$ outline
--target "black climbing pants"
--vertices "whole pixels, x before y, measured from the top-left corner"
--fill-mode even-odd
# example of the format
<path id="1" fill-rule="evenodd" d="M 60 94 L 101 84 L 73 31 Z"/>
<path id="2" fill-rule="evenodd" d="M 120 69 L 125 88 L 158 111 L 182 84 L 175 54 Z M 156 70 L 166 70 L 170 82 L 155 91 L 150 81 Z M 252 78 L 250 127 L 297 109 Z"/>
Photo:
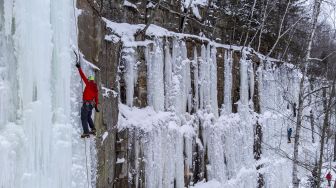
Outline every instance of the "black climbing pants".
<path id="1" fill-rule="evenodd" d="M 89 134 L 89 133 L 88 124 L 91 130 L 95 130 L 94 124 L 92 119 L 91 117 L 93 108 L 93 104 L 89 102 L 83 102 L 83 106 L 81 108 L 81 120 L 84 133 L 85 134 Z"/>

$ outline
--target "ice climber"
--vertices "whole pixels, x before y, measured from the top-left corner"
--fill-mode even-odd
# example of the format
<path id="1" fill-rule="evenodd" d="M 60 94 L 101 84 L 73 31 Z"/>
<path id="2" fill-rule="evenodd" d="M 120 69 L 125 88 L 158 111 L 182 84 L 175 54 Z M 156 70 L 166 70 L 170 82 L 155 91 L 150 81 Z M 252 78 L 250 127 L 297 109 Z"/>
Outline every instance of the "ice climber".
<path id="1" fill-rule="evenodd" d="M 287 130 L 288 143 L 292 143 L 291 142 L 292 128 L 290 126 Z"/>
<path id="2" fill-rule="evenodd" d="M 85 87 L 83 94 L 83 104 L 81 108 L 81 120 L 83 129 L 83 133 L 81 136 L 81 138 L 89 137 L 90 134 L 96 135 L 96 130 L 93 121 L 91 117 L 93 108 L 95 108 L 95 112 L 99 112 L 98 107 L 98 91 L 96 83 L 94 81 L 94 77 L 90 76 L 87 78 L 81 68 L 79 63 L 77 61 L 76 66 L 78 69 L 80 75 L 86 86 Z M 90 132 L 89 130 L 89 126 L 91 130 Z"/>
<path id="3" fill-rule="evenodd" d="M 326 176 L 326 178 L 328 182 L 328 186 L 330 187 L 331 186 L 331 182 L 332 176 L 330 172 L 330 170 Z"/>

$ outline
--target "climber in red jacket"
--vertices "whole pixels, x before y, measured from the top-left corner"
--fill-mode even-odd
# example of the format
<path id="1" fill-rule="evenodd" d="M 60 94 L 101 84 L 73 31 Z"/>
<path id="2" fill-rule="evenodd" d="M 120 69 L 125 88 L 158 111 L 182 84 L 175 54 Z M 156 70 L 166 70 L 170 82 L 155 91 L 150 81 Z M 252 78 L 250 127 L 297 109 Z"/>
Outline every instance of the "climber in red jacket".
<path id="1" fill-rule="evenodd" d="M 328 182 L 328 186 L 330 187 L 331 186 L 331 182 L 332 176 L 330 172 L 330 170 L 326 176 L 326 178 Z"/>
<path id="2" fill-rule="evenodd" d="M 91 117 L 92 113 L 92 110 L 94 107 L 96 112 L 99 112 L 98 107 L 98 89 L 93 76 L 89 76 L 87 79 L 81 68 L 79 63 L 76 63 L 76 68 L 77 66 L 80 75 L 86 86 L 85 87 L 83 94 L 83 105 L 81 108 L 81 118 L 83 130 L 84 133 L 80 136 L 83 138 L 87 137 L 91 134 L 95 135 L 96 131 L 93 121 Z M 88 123 L 91 130 L 90 132 L 88 128 L 88 127 Z"/>

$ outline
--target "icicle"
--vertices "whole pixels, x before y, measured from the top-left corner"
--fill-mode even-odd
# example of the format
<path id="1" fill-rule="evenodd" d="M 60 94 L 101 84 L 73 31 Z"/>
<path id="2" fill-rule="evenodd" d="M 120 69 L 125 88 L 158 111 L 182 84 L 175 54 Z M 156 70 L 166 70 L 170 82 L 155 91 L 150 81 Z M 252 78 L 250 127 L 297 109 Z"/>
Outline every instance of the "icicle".
<path id="1" fill-rule="evenodd" d="M 208 108 L 206 109 L 210 108 L 211 104 L 211 99 L 210 84 L 210 76 L 212 73 L 210 72 L 211 68 L 210 66 L 212 63 L 211 55 L 210 51 L 211 47 L 210 44 L 208 44 L 206 50 L 206 59 L 204 76 L 205 78 L 205 91 L 204 95 L 205 99 L 205 106 Z"/>
<path id="2" fill-rule="evenodd" d="M 133 106 L 134 92 L 134 88 L 137 80 L 137 70 L 136 65 L 135 50 L 132 48 L 128 48 L 128 47 L 123 49 L 123 58 L 122 56 L 125 66 L 125 73 L 124 77 L 126 85 L 126 104 L 131 107 Z"/>
<path id="3" fill-rule="evenodd" d="M 151 52 L 150 48 L 149 50 L 150 46 L 147 46 L 145 49 L 145 56 L 147 67 L 147 100 L 148 106 L 153 106 L 153 92 L 152 94 L 153 89 L 153 85 L 152 81 L 153 79 L 152 66 L 153 52 Z"/>
<path id="4" fill-rule="evenodd" d="M 193 53 L 194 55 L 192 65 L 193 65 L 194 75 L 194 91 L 195 95 L 194 100 L 194 107 L 195 111 L 197 111 L 199 107 L 199 78 L 198 63 L 197 50 L 195 46 L 194 49 Z"/>
<path id="5" fill-rule="evenodd" d="M 225 62 L 224 69 L 224 114 L 228 114 L 232 113 L 232 62 L 233 64 L 232 51 L 230 50 L 226 50 L 224 54 L 224 64 Z"/>
<path id="6" fill-rule="evenodd" d="M 249 61 L 245 60 L 247 59 L 247 56 L 245 51 L 242 51 L 242 56 L 240 60 L 240 98 L 239 107 L 239 111 L 242 115 L 243 122 L 247 120 L 248 110 L 248 70 L 248 65 Z"/>
<path id="7" fill-rule="evenodd" d="M 263 69 L 264 65 L 263 61 L 261 61 L 259 66 L 256 72 L 258 88 L 259 94 L 258 92 L 259 98 L 259 102 L 260 106 L 263 106 L 263 89 L 264 91 L 263 84 Z M 263 109 L 261 108 L 260 107 L 260 111 L 261 115 L 263 113 Z"/>
<path id="8" fill-rule="evenodd" d="M 156 40 L 154 46 L 153 52 L 151 52 L 151 56 L 147 62 L 149 68 L 148 69 L 148 85 L 150 85 L 149 89 L 148 87 L 149 93 L 149 100 L 151 100 L 150 104 L 152 104 L 155 110 L 158 111 L 163 111 L 164 109 L 164 104 L 165 100 L 164 93 L 164 87 L 163 68 L 164 60 L 163 53 L 162 42 L 158 40 Z"/>
<path id="9" fill-rule="evenodd" d="M 165 48 L 165 77 L 164 75 L 165 81 L 165 109 L 168 110 L 169 110 L 172 104 L 171 98 L 172 98 L 171 94 L 172 76 L 172 67 L 171 60 L 172 62 L 170 51 L 169 43 L 167 41 L 164 50 Z"/>
<path id="10" fill-rule="evenodd" d="M 206 102 L 205 98 L 206 78 L 205 79 L 206 71 L 206 49 L 204 45 L 202 45 L 201 48 L 201 56 L 199 66 L 199 93 L 200 109 L 204 109 Z"/>
<path id="11" fill-rule="evenodd" d="M 190 66 L 189 61 L 187 57 L 187 51 L 185 43 L 182 41 L 180 42 L 181 54 L 181 69 L 179 79 L 180 77 L 180 94 L 182 98 L 180 105 L 181 105 L 180 107 L 181 111 L 179 112 L 185 113 L 187 108 L 187 99 L 188 101 L 189 90 L 187 80 L 188 82 L 187 73 L 188 69 L 190 73 Z"/>
<path id="12" fill-rule="evenodd" d="M 180 42 L 179 42 L 175 39 L 174 38 L 173 45 L 173 53 L 172 58 L 173 56 L 173 63 L 172 90 L 172 94 L 174 102 L 174 109 L 177 114 L 182 114 L 183 112 L 183 105 L 186 103 L 183 103 L 184 99 L 183 98 L 183 94 L 184 88 L 182 76 L 183 76 L 183 63 L 182 52 Z"/>
<path id="13" fill-rule="evenodd" d="M 212 113 L 214 113 L 215 117 L 218 118 L 218 109 L 217 92 L 217 61 L 216 56 L 217 50 L 216 52 L 216 47 L 212 47 L 211 49 L 210 60 L 211 58 L 210 70 L 209 75 L 210 73 L 210 89 L 211 105 Z"/>
<path id="14" fill-rule="evenodd" d="M 254 93 L 255 81 L 254 83 L 255 78 L 254 65 L 252 61 L 248 61 L 250 62 L 248 66 L 248 71 L 249 85 L 250 101 L 249 100 L 250 109 L 254 109 L 253 98 Z"/>

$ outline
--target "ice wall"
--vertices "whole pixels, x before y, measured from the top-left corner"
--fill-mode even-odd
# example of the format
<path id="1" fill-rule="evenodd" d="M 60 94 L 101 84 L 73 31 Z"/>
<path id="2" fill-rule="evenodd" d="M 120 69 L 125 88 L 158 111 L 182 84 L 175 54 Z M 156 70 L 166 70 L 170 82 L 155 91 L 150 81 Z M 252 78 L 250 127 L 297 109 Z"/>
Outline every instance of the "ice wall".
<path id="1" fill-rule="evenodd" d="M 80 128 L 78 115 L 81 85 L 79 79 L 75 78 L 74 57 L 71 47 L 76 45 L 76 38 L 74 12 L 74 2 L 65 0 L 33 0 L 29 1 L 19 0 L 0 1 L 0 90 L 1 97 L 0 102 L 0 146 L 1 152 L 0 156 L 2 169 L 0 173 L 0 187 L 27 187 L 32 188 L 55 187 L 85 187 L 86 183 L 85 161 L 84 142 L 79 139 Z"/>
<path id="2" fill-rule="evenodd" d="M 143 168 L 139 164 L 130 172 L 140 172 L 144 171 L 145 187 L 152 188 L 160 187 L 165 188 L 191 186 L 198 180 L 204 179 L 218 181 L 222 187 L 259 187 L 257 180 L 262 175 L 265 187 L 282 187 L 290 186 L 292 162 L 287 158 L 292 156 L 293 145 L 287 143 L 287 128 L 292 127 L 294 130 L 296 117 L 295 113 L 301 75 L 299 70 L 292 65 L 284 63 L 280 65 L 263 59 L 259 62 L 253 62 L 249 49 L 242 50 L 239 62 L 233 62 L 234 49 L 225 49 L 222 55 L 218 53 L 215 45 L 210 43 L 197 46 L 188 51 L 186 42 L 177 38 L 164 41 L 156 37 L 152 44 L 147 46 L 146 52 L 148 99 L 148 107 L 141 109 L 120 104 L 119 108 L 121 112 L 118 123 L 119 131 L 128 129 L 133 140 L 128 142 L 128 149 L 137 146 L 137 159 L 144 158 L 136 164 L 144 163 Z M 315 146 L 310 142 L 311 134 L 308 130 L 303 130 L 300 155 L 304 161 L 313 161 Z M 257 122 L 262 126 L 262 152 L 260 161 L 255 159 L 253 153 L 255 129 Z M 218 104 L 218 90 L 217 85 L 219 73 L 224 78 L 223 87 L 223 104 Z M 224 58 L 224 72 L 218 72 L 217 58 Z M 234 103 L 238 106 L 238 113 L 232 113 L 233 97 L 240 99 Z M 239 92 L 233 92 L 233 83 L 237 83 L 236 77 L 239 76 Z M 299 176 L 303 177 L 310 173 L 301 168 Z M 126 93 L 133 90 L 135 80 L 130 88 L 126 88 Z M 304 115 L 309 115 L 311 107 L 304 110 Z M 255 107 L 260 104 L 260 112 L 255 112 Z M 129 62 L 136 62 L 136 55 L 129 56 L 134 58 Z M 321 109 L 321 105 L 315 105 L 316 109 Z M 239 72 L 235 70 L 239 65 Z M 135 142 L 133 137 L 139 138 Z M 257 170 L 258 165 L 263 168 Z M 310 87 L 307 81 L 306 88 Z M 310 122 L 305 121 L 305 126 Z"/>
<path id="3" fill-rule="evenodd" d="M 225 103 L 221 111 L 225 111 L 225 115 L 219 116 L 219 111 L 217 97 L 217 52 L 216 47 L 209 43 L 201 46 L 200 54 L 197 53 L 197 48 L 193 49 L 193 57 L 188 59 L 186 42 L 178 39 L 163 42 L 156 38 L 153 44 L 148 45 L 146 51 L 148 101 L 149 107 L 142 109 L 128 107 L 121 104 L 119 108 L 120 112 L 118 124 L 120 132 L 128 127 L 133 141 L 129 142 L 127 148 L 139 147 L 137 151 L 143 151 L 144 170 L 138 165 L 130 171 L 137 172 L 145 171 L 145 185 L 149 188 L 167 188 L 188 186 L 188 181 L 192 185 L 196 176 L 203 176 L 209 180 L 214 179 L 220 182 L 226 187 L 243 187 L 256 186 L 257 175 L 254 164 L 253 151 L 253 138 L 245 135 L 253 135 L 253 115 L 249 113 L 248 96 L 250 75 L 248 71 L 250 62 L 242 58 L 240 65 L 242 71 L 241 75 L 242 85 L 245 89 L 241 95 L 240 110 L 239 114 L 231 114 L 232 66 L 232 51 L 227 51 L 225 57 L 225 71 L 220 74 L 226 74 L 224 97 Z M 195 167 L 195 144 L 200 148 L 199 154 L 205 161 L 204 171 L 192 171 L 202 166 Z M 126 88 L 126 93 L 132 93 L 134 85 L 130 83 L 130 87 Z M 128 62 L 136 62 L 136 59 L 129 59 Z M 139 152 L 135 159 L 141 159 Z M 132 54 L 127 57 L 137 57 Z M 138 138 L 135 142 L 134 137 Z M 241 118 L 244 114 L 245 118 Z M 197 175 L 192 173 L 200 173 Z"/>

